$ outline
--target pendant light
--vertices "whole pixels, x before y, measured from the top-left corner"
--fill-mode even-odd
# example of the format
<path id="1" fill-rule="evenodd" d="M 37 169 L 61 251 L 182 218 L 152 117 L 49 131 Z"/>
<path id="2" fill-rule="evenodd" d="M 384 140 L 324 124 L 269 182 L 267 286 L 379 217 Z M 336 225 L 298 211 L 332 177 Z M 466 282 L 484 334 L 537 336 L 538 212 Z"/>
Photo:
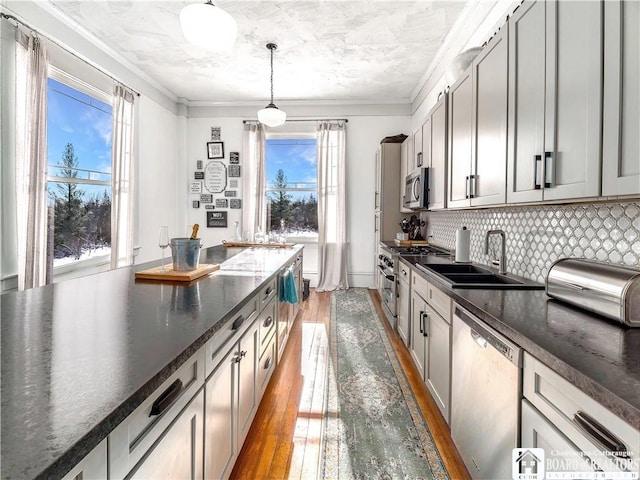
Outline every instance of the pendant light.
<path id="1" fill-rule="evenodd" d="M 277 44 L 273 43 L 267 43 L 266 48 L 270 50 L 271 62 L 270 60 L 271 70 L 270 82 L 271 88 L 271 102 L 265 107 L 257 112 L 258 121 L 261 123 L 270 127 L 275 127 L 284 124 L 286 120 L 286 113 L 278 108 L 273 101 L 273 53 L 277 48 Z"/>
<path id="2" fill-rule="evenodd" d="M 237 25 L 235 20 L 230 14 L 213 4 L 211 0 L 207 0 L 205 4 L 193 4 L 185 6 L 181 11 L 179 16 L 183 34 L 188 41 L 193 44 L 214 51 L 220 52 L 230 50 L 234 43 L 237 33 Z"/>

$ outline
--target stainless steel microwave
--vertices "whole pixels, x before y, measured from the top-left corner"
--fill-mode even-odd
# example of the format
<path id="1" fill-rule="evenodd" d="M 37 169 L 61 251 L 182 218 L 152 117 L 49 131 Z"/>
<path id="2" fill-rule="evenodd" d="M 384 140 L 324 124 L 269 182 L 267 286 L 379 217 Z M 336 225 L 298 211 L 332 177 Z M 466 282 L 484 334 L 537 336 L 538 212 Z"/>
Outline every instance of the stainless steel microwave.
<path id="1" fill-rule="evenodd" d="M 404 207 L 418 210 L 423 209 L 427 209 L 429 206 L 429 167 L 418 168 L 414 173 L 407 176 L 405 181 L 404 202 Z"/>

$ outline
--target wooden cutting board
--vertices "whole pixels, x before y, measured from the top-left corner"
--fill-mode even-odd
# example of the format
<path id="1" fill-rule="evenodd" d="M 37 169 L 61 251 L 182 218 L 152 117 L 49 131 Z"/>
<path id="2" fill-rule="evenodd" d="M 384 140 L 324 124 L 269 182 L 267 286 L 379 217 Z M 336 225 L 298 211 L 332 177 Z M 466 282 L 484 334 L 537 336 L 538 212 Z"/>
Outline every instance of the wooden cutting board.
<path id="1" fill-rule="evenodd" d="M 138 272 L 135 273 L 135 279 L 141 279 L 152 280 L 171 281 L 188 282 L 194 280 L 217 270 L 220 268 L 220 264 L 199 264 L 197 269 L 190 271 L 174 271 L 172 265 L 165 265 L 165 272 L 161 271 L 162 267 L 156 267 Z"/>
<path id="2" fill-rule="evenodd" d="M 236 242 L 223 240 L 223 245 L 227 247 L 251 247 L 274 248 L 288 248 L 294 246 L 294 243 L 265 243 L 243 242 Z"/>
<path id="3" fill-rule="evenodd" d="M 400 240 L 396 239 L 395 242 L 396 245 L 406 246 L 423 245 L 427 245 L 430 243 L 426 240 Z"/>

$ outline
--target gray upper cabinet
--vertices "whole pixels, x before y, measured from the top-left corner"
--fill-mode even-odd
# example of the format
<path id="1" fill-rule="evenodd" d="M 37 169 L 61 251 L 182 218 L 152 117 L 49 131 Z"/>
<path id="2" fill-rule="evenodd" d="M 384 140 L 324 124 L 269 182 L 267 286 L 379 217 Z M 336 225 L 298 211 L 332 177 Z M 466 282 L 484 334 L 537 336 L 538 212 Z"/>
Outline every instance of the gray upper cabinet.
<path id="1" fill-rule="evenodd" d="M 450 133 L 448 207 L 459 207 L 504 204 L 506 199 L 507 130 L 508 73 L 508 26 L 505 26 L 485 47 L 462 77 L 451 88 L 449 99 L 449 129 Z"/>
<path id="2" fill-rule="evenodd" d="M 411 213 L 412 210 L 404 206 L 404 199 L 405 183 L 407 175 L 413 170 L 413 138 L 410 136 L 405 139 L 401 145 L 400 164 L 400 211 L 403 213 Z"/>
<path id="3" fill-rule="evenodd" d="M 592 1 L 537 1 L 524 1 L 509 20 L 509 120 L 507 186 L 507 201 L 511 203 L 591 197 L 600 195 L 601 178 L 600 174 L 602 73 L 602 19 L 603 3 Z"/>
<path id="4" fill-rule="evenodd" d="M 428 151 L 429 165 L 430 169 L 429 176 L 429 210 L 443 209 L 446 205 L 446 192 L 447 188 L 446 181 L 447 151 L 447 118 L 448 96 L 445 92 L 440 98 L 429 114 L 429 124 L 430 129 L 428 146 L 424 141 L 424 127 L 423 130 L 423 142 L 424 146 L 423 150 Z"/>
<path id="5" fill-rule="evenodd" d="M 634 194 L 640 193 L 640 120 L 640 89 L 638 81 L 640 74 L 640 4 L 636 1 L 610 1 L 604 3 L 605 34 L 604 43 L 604 88 L 603 163 L 603 175 L 602 194 L 606 196 Z"/>
<path id="6" fill-rule="evenodd" d="M 507 130 L 508 72 L 508 25 L 505 25 L 489 42 L 473 62 L 473 128 L 472 176 L 470 181 L 472 193 L 470 201 L 471 206 L 502 204 L 506 202 Z"/>
<path id="7" fill-rule="evenodd" d="M 422 127 L 419 127 L 413 134 L 414 145 L 413 154 L 413 160 L 411 163 L 409 173 L 412 173 L 416 169 L 424 165 L 422 148 L 423 142 Z"/>
<path id="8" fill-rule="evenodd" d="M 472 70 L 470 66 L 454 84 L 450 89 L 449 98 L 449 135 L 448 191 L 447 205 L 451 208 L 470 206 L 470 177 L 472 146 L 472 94 L 473 90 L 472 79 Z"/>

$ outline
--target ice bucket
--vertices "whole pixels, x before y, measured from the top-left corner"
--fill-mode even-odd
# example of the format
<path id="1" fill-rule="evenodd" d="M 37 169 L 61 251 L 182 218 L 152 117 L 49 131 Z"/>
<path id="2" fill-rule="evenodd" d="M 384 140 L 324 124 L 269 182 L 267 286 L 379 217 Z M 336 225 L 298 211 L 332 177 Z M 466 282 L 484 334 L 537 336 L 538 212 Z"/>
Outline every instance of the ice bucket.
<path id="1" fill-rule="evenodd" d="M 179 238 L 172 238 L 170 241 L 173 263 L 173 269 L 176 271 L 191 271 L 198 268 L 200 251 L 201 249 L 201 239 Z"/>

